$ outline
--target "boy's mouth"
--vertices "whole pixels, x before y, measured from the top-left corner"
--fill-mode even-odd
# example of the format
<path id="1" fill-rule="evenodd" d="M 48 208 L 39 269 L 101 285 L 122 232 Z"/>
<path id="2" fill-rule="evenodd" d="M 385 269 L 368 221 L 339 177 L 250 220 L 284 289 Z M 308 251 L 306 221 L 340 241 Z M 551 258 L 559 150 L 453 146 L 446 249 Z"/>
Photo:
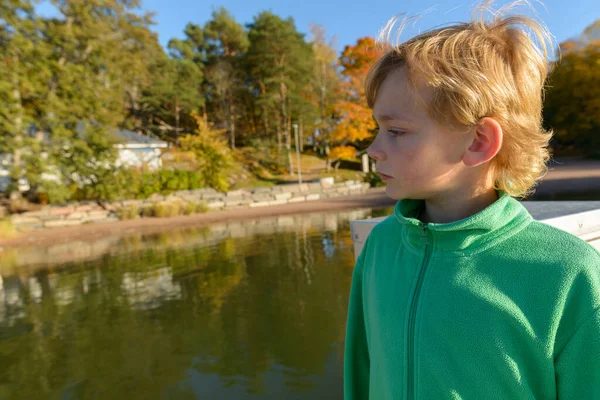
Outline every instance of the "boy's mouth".
<path id="1" fill-rule="evenodd" d="M 381 172 L 378 172 L 380 176 L 383 180 L 389 180 L 394 178 Z"/>

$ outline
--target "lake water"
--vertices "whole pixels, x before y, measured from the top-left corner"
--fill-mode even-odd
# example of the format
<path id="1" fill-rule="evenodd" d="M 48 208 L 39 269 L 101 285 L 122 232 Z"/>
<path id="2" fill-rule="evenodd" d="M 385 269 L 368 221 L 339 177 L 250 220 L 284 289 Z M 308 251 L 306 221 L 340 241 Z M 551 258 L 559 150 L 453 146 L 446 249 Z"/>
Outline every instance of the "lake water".
<path id="1" fill-rule="evenodd" d="M 89 399 L 342 399 L 342 369 L 346 314 L 354 257 L 348 221 L 390 214 L 392 208 L 378 210 L 362 210 L 270 218 L 174 231 L 157 235 L 102 239 L 94 243 L 77 243 L 27 251 L 4 252 L 0 258 L 0 399 L 58 399 L 62 400 Z"/>

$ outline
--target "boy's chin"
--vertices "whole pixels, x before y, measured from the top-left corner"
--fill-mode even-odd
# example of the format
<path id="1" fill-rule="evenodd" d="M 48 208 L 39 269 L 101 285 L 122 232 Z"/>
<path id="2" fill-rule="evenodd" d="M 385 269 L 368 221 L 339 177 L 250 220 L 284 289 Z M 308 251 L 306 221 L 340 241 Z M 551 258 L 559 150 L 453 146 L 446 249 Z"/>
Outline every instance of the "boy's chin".
<path id="1" fill-rule="evenodd" d="M 394 200 L 415 199 L 424 199 L 422 191 L 416 190 L 408 190 L 395 187 L 391 185 L 386 185 L 386 195 L 390 198 Z"/>
<path id="2" fill-rule="evenodd" d="M 390 198 L 394 200 L 401 200 L 407 198 L 408 198 L 408 194 L 403 192 L 403 191 L 393 187 L 391 185 L 387 185 L 386 188 L 386 195 Z"/>

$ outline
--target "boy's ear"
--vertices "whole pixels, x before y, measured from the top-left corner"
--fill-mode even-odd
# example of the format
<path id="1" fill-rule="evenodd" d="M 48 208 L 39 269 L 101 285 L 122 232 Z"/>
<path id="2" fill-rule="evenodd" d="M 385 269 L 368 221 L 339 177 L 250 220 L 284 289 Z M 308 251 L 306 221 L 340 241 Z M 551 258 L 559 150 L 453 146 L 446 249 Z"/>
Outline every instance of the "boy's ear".
<path id="1" fill-rule="evenodd" d="M 473 139 L 463 157 L 463 162 L 466 166 L 473 167 L 483 164 L 491 160 L 498 153 L 502 146 L 503 132 L 501 127 L 495 119 L 488 117 L 481 119 L 477 125 L 473 129 Z"/>

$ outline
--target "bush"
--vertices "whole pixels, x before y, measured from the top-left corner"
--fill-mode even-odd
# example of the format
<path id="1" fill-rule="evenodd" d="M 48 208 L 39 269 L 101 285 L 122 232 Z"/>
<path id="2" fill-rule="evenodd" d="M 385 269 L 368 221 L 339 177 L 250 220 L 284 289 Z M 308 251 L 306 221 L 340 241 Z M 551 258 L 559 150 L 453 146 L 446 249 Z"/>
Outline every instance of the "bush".
<path id="1" fill-rule="evenodd" d="M 40 186 L 37 191 L 37 199 L 39 203 L 43 204 L 47 204 L 62 203 L 66 202 L 73 197 L 77 186 L 72 185 L 68 187 L 60 184 L 54 181 L 44 181 Z"/>
<path id="2" fill-rule="evenodd" d="M 12 223 L 9 219 L 0 219 L 0 239 L 7 239 L 12 237 L 16 235 L 16 232 Z"/>
<path id="3" fill-rule="evenodd" d="M 152 216 L 160 218 L 162 218 L 166 217 L 168 213 L 167 209 L 168 205 L 165 203 L 157 203 L 152 205 Z"/>
<path id="4" fill-rule="evenodd" d="M 145 206 L 140 210 L 140 214 L 144 217 L 169 218 L 181 215 L 190 215 L 198 213 L 203 213 L 209 210 L 204 202 L 189 202 L 185 203 L 178 201 L 174 201 L 172 202 L 161 202 Z"/>
<path id="5" fill-rule="evenodd" d="M 163 170 L 141 173 L 132 169 L 119 169 L 115 174 L 100 185 L 90 186 L 85 186 L 77 189 L 72 197 L 73 200 L 106 200 L 145 199 L 156 193 L 167 195 L 180 190 L 192 190 L 207 187 L 206 183 L 202 175 L 195 171 L 171 170 Z"/>
<path id="6" fill-rule="evenodd" d="M 152 205 L 145 205 L 147 206 L 143 206 L 140 213 L 142 217 L 154 217 L 154 209 Z"/>
<path id="7" fill-rule="evenodd" d="M 371 187 L 380 187 L 385 186 L 385 183 L 381 177 L 377 172 L 371 172 L 373 171 L 366 173 L 364 177 L 364 181 L 369 183 Z"/>
<path id="8" fill-rule="evenodd" d="M 110 174 L 103 174 L 102 180 L 95 184 L 77 187 L 71 199 L 76 201 L 89 200 L 104 200 L 109 201 L 129 199 L 134 199 L 139 191 L 140 185 L 140 173 L 132 169 L 121 168 L 114 171 Z"/>
<path id="9" fill-rule="evenodd" d="M 187 202 L 183 210 L 183 214 L 186 215 L 190 215 L 195 213 L 196 211 L 196 204 L 192 202 Z"/>
<path id="10" fill-rule="evenodd" d="M 162 203 L 157 203 L 153 205 L 153 216 L 160 218 L 168 218 L 177 216 L 182 214 L 184 210 L 183 205 L 179 202 L 160 202 Z"/>
<path id="11" fill-rule="evenodd" d="M 138 218 L 140 215 L 140 208 L 136 205 L 132 204 L 127 206 L 126 206 L 119 209 L 117 213 L 118 215 L 120 220 L 128 220 Z"/>
<path id="12" fill-rule="evenodd" d="M 189 215 L 199 213 L 204 213 L 208 211 L 208 209 L 207 205 L 203 202 L 188 202 L 185 206 L 183 212 L 185 215 Z"/>
<path id="13" fill-rule="evenodd" d="M 209 211 L 208 205 L 204 202 L 198 202 L 200 203 L 196 203 L 196 213 L 205 213 Z"/>
<path id="14" fill-rule="evenodd" d="M 185 135 L 180 137 L 181 150 L 193 153 L 195 157 L 202 175 L 203 181 L 207 183 L 210 187 L 223 191 L 227 190 L 228 186 L 226 174 L 233 164 L 233 155 L 228 146 L 227 141 L 222 138 L 224 130 L 215 130 L 211 125 L 207 124 L 201 116 L 196 113 L 190 114 L 196 122 L 197 128 L 193 134 Z"/>

